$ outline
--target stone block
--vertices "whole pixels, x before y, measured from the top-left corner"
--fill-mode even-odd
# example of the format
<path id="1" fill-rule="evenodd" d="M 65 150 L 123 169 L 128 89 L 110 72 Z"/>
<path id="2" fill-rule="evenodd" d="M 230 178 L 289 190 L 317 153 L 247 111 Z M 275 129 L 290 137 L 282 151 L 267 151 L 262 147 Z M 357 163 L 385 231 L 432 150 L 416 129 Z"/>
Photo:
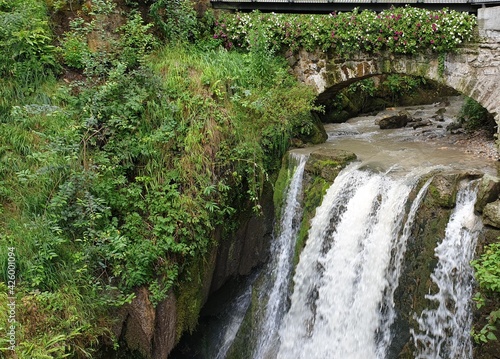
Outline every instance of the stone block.
<path id="1" fill-rule="evenodd" d="M 491 7 L 483 8 L 478 9 L 478 25 L 480 30 L 487 31 L 500 31 L 500 6 Z"/>

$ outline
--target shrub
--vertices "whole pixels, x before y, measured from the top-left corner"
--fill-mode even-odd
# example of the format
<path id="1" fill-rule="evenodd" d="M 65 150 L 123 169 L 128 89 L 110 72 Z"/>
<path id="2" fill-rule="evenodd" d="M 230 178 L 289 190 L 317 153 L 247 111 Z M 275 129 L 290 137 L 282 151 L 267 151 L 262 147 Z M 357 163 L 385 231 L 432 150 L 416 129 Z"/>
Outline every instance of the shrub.
<path id="1" fill-rule="evenodd" d="M 406 6 L 383 11 L 378 13 L 366 10 L 361 12 L 356 9 L 351 12 L 322 15 L 263 14 L 255 12 L 249 14 L 237 13 L 233 15 L 225 14 L 224 19 L 220 19 L 214 31 L 214 38 L 222 39 L 228 49 L 233 46 L 248 48 L 251 42 L 249 36 L 254 26 L 261 26 L 264 30 L 264 40 L 269 48 L 281 51 L 303 49 L 312 51 L 318 48 L 324 51 L 332 50 L 340 56 L 359 51 L 376 52 L 387 50 L 397 53 L 410 54 L 430 50 L 441 53 L 455 50 L 461 44 L 472 39 L 476 20 L 474 16 L 446 9 L 433 11 Z"/>
<path id="2" fill-rule="evenodd" d="M 467 131 L 472 131 L 480 129 L 485 128 L 491 133 L 495 132 L 496 123 L 492 115 L 483 107 L 476 101 L 471 98 L 467 97 L 458 115 L 458 120 Z"/>
<path id="3" fill-rule="evenodd" d="M 486 246 L 483 253 L 478 259 L 473 261 L 472 265 L 475 270 L 475 277 L 479 286 L 479 291 L 474 298 L 479 309 L 484 306 L 489 302 L 494 303 L 494 305 L 498 305 L 500 290 L 500 243 L 497 242 Z M 500 309 L 497 308 L 489 313 L 485 319 L 485 324 L 479 331 L 473 330 L 472 336 L 477 343 L 485 343 L 491 340 L 497 340 L 495 333 L 500 316 Z M 488 307 L 491 308 L 491 304 L 488 303 Z"/>

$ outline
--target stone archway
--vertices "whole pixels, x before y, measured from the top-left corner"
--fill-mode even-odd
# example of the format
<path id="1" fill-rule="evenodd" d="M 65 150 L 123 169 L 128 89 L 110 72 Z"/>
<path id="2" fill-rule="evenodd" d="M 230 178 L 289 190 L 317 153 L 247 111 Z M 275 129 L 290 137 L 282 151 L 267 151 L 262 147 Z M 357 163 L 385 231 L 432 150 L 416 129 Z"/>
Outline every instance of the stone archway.
<path id="1" fill-rule="evenodd" d="M 500 24 L 490 19 L 500 18 L 500 7 L 480 9 L 479 16 L 480 29 L 479 34 L 481 39 L 478 43 L 465 45 L 456 53 L 441 57 L 434 53 L 414 55 L 404 55 L 385 52 L 377 54 L 358 53 L 347 58 L 340 58 L 332 53 L 325 53 L 320 51 L 310 52 L 302 50 L 297 54 L 288 56 L 288 60 L 296 76 L 305 83 L 311 86 L 317 91 L 319 100 L 325 99 L 352 83 L 371 76 L 389 74 L 396 74 L 420 76 L 452 88 L 465 95 L 474 99 L 495 116 L 496 123 L 500 125 Z"/>

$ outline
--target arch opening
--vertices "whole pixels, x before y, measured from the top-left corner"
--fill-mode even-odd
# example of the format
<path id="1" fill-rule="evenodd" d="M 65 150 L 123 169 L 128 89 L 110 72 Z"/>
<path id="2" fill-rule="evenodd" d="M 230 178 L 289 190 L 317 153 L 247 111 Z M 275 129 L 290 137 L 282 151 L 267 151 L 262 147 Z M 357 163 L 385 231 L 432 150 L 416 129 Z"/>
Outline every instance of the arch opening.
<path id="1" fill-rule="evenodd" d="M 372 75 L 349 79 L 325 90 L 317 99 L 317 103 L 323 106 L 325 112 L 317 113 L 322 123 L 339 123 L 362 114 L 370 114 L 374 115 L 389 108 L 422 105 L 445 102 L 449 96 L 463 96 L 463 106 L 455 120 L 454 129 L 462 128 L 465 132 L 483 131 L 491 140 L 497 132 L 497 124 L 495 120 L 495 114 L 491 113 L 478 102 L 454 89 L 439 82 L 422 76 L 416 76 L 393 73 L 392 74 Z"/>

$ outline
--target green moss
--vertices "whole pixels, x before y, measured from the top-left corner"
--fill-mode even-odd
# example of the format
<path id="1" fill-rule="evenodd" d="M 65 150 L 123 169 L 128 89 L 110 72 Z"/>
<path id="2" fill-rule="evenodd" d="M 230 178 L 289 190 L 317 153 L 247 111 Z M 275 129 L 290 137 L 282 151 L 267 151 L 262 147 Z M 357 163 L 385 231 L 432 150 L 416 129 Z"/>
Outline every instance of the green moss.
<path id="1" fill-rule="evenodd" d="M 226 359 L 234 359 L 251 358 L 255 347 L 255 330 L 256 328 L 262 320 L 265 313 L 263 310 L 262 302 L 259 297 L 259 292 L 257 288 L 262 286 L 258 282 L 253 286 L 252 293 L 252 298 L 248 309 L 240 327 L 238 334 L 228 351 L 226 355 Z M 261 279 L 257 281 L 263 280 Z"/>
<path id="2" fill-rule="evenodd" d="M 204 281 L 207 268 L 210 264 L 204 260 L 200 259 L 192 264 L 186 272 L 190 275 L 184 279 L 179 286 L 177 292 L 177 316 L 176 341 L 178 342 L 184 332 L 192 333 L 195 329 L 198 323 L 199 313 L 204 303 L 205 297 L 204 289 L 205 285 Z"/>
<path id="3" fill-rule="evenodd" d="M 305 193 L 304 200 L 303 216 L 300 227 L 295 248 L 294 258 L 293 261 L 295 267 L 299 260 L 300 253 L 304 247 L 308 237 L 308 231 L 310 227 L 310 222 L 315 214 L 316 208 L 320 205 L 327 190 L 330 186 L 332 184 L 321 177 L 315 177 L 313 182 L 305 187 L 304 192 Z"/>
<path id="4" fill-rule="evenodd" d="M 448 192 L 444 192 L 439 190 L 435 185 L 431 184 L 429 187 L 428 192 L 430 195 L 434 204 L 441 207 L 446 208 L 453 208 L 455 204 L 456 200 L 456 191 Z"/>
<path id="5" fill-rule="evenodd" d="M 314 176 L 320 176 L 332 184 L 339 173 L 347 164 L 356 159 L 356 155 L 350 152 L 341 150 L 321 150 L 312 153 L 311 156 L 306 165 L 306 171 Z"/>

